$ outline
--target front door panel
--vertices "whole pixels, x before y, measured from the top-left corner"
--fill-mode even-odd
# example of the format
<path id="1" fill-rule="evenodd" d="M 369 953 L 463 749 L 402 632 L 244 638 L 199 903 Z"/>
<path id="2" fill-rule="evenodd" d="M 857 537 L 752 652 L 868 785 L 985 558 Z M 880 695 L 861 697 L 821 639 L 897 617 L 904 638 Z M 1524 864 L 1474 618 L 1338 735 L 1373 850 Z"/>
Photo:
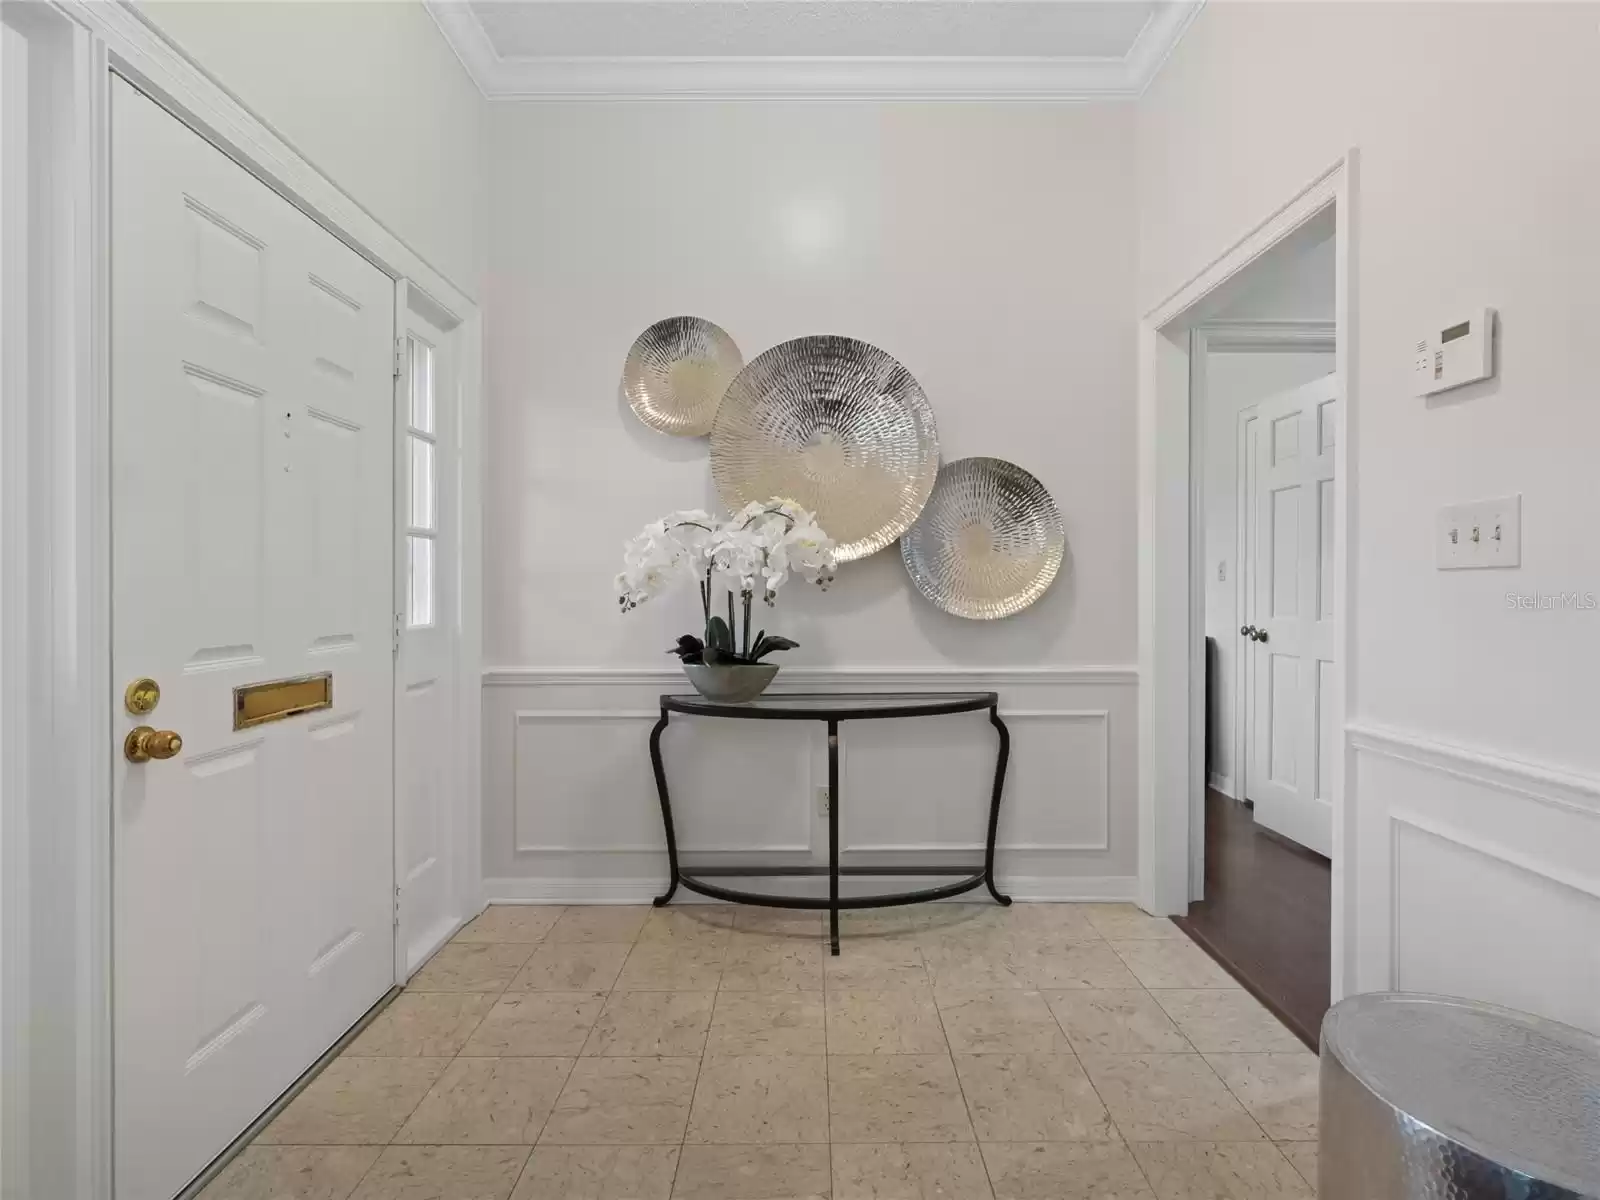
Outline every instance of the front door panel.
<path id="1" fill-rule="evenodd" d="M 115 789 L 115 1138 L 118 1200 L 170 1200 L 392 984 L 392 281 L 121 79 L 113 81 L 111 326 L 114 726 L 122 735 L 142 724 L 180 734 L 176 756 L 133 763 L 116 747 Z M 324 672 L 332 676 L 332 707 L 236 730 L 234 688 Z M 122 685 L 146 675 L 161 685 L 160 703 L 146 715 L 125 711 Z"/>

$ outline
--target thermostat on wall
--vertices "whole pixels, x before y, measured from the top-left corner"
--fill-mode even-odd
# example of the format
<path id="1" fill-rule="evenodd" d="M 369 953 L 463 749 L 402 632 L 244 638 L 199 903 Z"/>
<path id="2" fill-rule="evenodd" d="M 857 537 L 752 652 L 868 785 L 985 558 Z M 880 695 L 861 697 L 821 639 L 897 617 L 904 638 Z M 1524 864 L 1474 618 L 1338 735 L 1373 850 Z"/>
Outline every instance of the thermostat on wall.
<path id="1" fill-rule="evenodd" d="M 1489 307 L 1473 312 L 1467 319 L 1446 323 L 1417 342 L 1414 370 L 1418 396 L 1427 396 L 1491 377 L 1494 372 L 1494 339 L 1495 311 Z"/>

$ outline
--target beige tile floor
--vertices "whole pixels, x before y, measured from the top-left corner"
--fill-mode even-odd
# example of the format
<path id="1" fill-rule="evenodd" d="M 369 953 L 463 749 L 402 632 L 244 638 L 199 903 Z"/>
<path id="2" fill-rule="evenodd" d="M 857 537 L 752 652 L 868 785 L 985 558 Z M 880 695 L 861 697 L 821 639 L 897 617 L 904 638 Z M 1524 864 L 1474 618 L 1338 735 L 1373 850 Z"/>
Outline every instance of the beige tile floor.
<path id="1" fill-rule="evenodd" d="M 402 993 L 205 1191 L 204 1200 L 1233 1200 L 1310 1198 L 1316 1169 L 1316 1058 L 1173 926 L 1121 905 L 939 905 L 850 915 L 842 955 L 826 955 L 819 915 L 737 907 L 491 907 L 437 954 Z"/>

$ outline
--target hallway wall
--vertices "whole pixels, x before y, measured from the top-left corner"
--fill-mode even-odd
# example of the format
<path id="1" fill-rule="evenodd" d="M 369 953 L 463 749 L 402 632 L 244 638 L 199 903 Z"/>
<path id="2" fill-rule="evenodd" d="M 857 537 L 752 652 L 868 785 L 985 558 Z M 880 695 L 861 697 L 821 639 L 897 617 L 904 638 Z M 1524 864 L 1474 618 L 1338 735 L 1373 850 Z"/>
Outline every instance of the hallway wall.
<path id="1" fill-rule="evenodd" d="M 1356 597 L 1348 770 L 1354 797 L 1348 829 L 1347 988 L 1427 988 L 1483 996 L 1600 1030 L 1600 740 L 1594 737 L 1594 680 L 1600 676 L 1600 612 L 1580 605 L 1519 609 L 1515 597 L 1600 594 L 1600 541 L 1592 536 L 1594 453 L 1600 432 L 1586 332 L 1600 322 L 1600 298 L 1586 265 L 1600 260 L 1600 141 L 1571 132 L 1600 108 L 1600 77 L 1593 69 L 1600 4 L 1239 3 L 1206 5 L 1138 107 L 1140 307 L 1147 310 L 1354 147 L 1359 151 L 1352 280 L 1357 306 L 1348 430 L 1359 500 L 1350 561 Z M 1522 568 L 1511 571 L 1436 571 L 1433 527 L 1441 505 L 1521 493 Z M 1419 336 L 1484 304 L 1500 312 L 1497 378 L 1425 401 L 1413 395 L 1410 359 Z"/>

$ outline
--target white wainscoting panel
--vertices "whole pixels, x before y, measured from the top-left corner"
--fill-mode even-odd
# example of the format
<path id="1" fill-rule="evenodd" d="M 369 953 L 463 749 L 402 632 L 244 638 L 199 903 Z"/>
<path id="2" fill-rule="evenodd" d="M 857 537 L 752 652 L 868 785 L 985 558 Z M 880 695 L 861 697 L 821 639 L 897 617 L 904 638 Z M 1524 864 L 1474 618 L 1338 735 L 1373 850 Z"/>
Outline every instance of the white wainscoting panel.
<path id="1" fill-rule="evenodd" d="M 664 838 L 647 747 L 661 692 L 686 690 L 683 677 L 673 670 L 643 671 L 502 669 L 484 672 L 484 892 L 490 901 L 638 902 L 664 889 L 667 872 Z M 1039 899 L 1129 899 L 1136 893 L 1136 677 L 1131 667 L 999 670 L 785 670 L 778 679 L 785 690 L 996 690 L 1013 740 L 1000 829 L 999 875 L 1019 897 Z M 818 793 L 827 783 L 825 726 L 820 722 L 740 722 L 673 715 L 662 741 L 680 851 L 695 862 L 771 864 L 826 861 L 826 822 Z M 980 861 L 999 737 L 984 713 L 841 724 L 841 844 L 845 860 L 913 865 Z"/>
<path id="2" fill-rule="evenodd" d="M 514 805 L 515 848 L 519 854 L 584 853 L 614 851 L 661 852 L 664 846 L 661 819 L 648 752 L 648 735 L 659 715 L 658 709 L 521 710 L 516 713 Z M 674 813 L 680 852 L 740 849 L 808 852 L 812 840 L 806 805 L 817 725 L 785 722 L 734 723 L 683 718 L 673 721 L 663 735 L 662 754 L 671 764 L 670 786 L 686 798 L 713 793 L 727 798 L 713 812 L 688 802 Z"/>
<path id="3" fill-rule="evenodd" d="M 963 714 L 946 717 L 844 725 L 843 730 L 841 841 L 844 850 L 865 856 L 876 852 L 982 849 L 999 740 L 986 714 Z M 1106 710 L 1029 709 L 1001 712 L 1011 735 L 1011 755 L 998 841 L 1002 849 L 1041 851 L 1109 851 L 1111 820 L 1109 714 Z"/>
<path id="4" fill-rule="evenodd" d="M 1454 747 L 1388 729 L 1352 728 L 1357 802 L 1352 876 L 1358 991 L 1392 988 L 1467 996 L 1519 1008 L 1600 1033 L 1600 782 Z"/>

